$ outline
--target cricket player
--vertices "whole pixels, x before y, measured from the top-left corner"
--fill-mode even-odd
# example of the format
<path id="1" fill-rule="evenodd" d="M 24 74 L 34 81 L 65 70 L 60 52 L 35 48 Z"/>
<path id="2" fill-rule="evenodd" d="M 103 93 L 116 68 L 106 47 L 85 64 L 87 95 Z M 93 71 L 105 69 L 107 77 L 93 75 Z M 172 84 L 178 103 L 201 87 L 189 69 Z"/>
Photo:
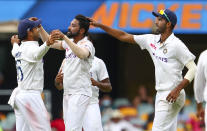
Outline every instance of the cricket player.
<path id="1" fill-rule="evenodd" d="M 111 83 L 110 82 L 108 73 L 104 61 L 96 57 L 94 57 L 94 59 L 92 63 L 92 66 L 90 70 L 92 86 L 92 96 L 90 100 L 89 105 L 86 110 L 83 123 L 83 129 L 86 131 L 103 131 L 103 129 L 101 119 L 101 115 L 99 105 L 99 98 L 98 100 L 99 94 L 99 89 L 104 92 L 110 92 L 112 89 Z M 65 62 L 65 58 L 62 63 L 61 67 L 56 77 L 55 82 L 56 88 L 60 90 L 61 89 L 63 88 L 62 81 L 64 74 L 62 71 L 64 62 Z"/>
<path id="2" fill-rule="evenodd" d="M 16 119 L 16 131 L 51 131 L 50 120 L 41 96 L 41 92 L 43 91 L 43 83 L 44 79 L 43 68 L 43 56 L 46 54 L 50 47 L 49 47 L 55 40 L 50 37 L 47 41 L 43 40 L 44 44 L 40 46 L 38 42 L 39 38 L 39 34 L 41 34 L 41 21 L 36 18 L 32 17 L 33 18 L 29 18 L 21 20 L 18 26 L 18 35 L 11 36 L 11 42 L 13 46 L 12 54 L 15 59 L 16 63 L 17 75 L 18 87 L 14 89 L 8 103 L 14 108 Z M 21 41 L 21 45 L 18 45 L 20 42 Z"/>
<path id="3" fill-rule="evenodd" d="M 92 43 L 87 39 L 87 35 L 90 23 L 86 17 L 82 15 L 77 15 L 71 22 L 69 28 L 68 26 L 68 31 L 67 36 L 58 30 L 54 30 L 51 34 L 50 37 L 54 38 L 58 37 L 64 41 L 55 41 L 51 48 L 53 48 L 61 50 L 65 50 L 65 58 L 64 67 L 62 72 L 64 72 L 63 83 L 64 88 L 63 105 L 63 117 L 66 131 L 82 131 L 83 121 L 83 117 L 89 104 L 92 93 L 92 87 L 90 77 L 90 69 L 92 65 L 92 62 L 94 58 L 95 50 Z M 47 32 L 45 30 L 45 36 L 47 36 Z"/>
<path id="4" fill-rule="evenodd" d="M 134 44 L 138 44 L 142 49 L 147 49 L 154 63 L 155 68 L 156 90 L 157 90 L 155 106 L 155 115 L 153 124 L 152 131 L 176 131 L 177 121 L 177 117 L 178 113 L 183 106 L 185 101 L 185 93 L 183 89 L 193 80 L 196 70 L 196 66 L 194 62 L 195 57 L 188 49 L 183 42 L 174 35 L 173 30 L 176 25 L 177 21 L 177 17 L 176 17 L 175 13 L 168 9 L 158 11 L 151 13 L 156 17 L 155 22 L 157 35 L 153 34 L 139 35 L 135 35 L 129 34 L 120 30 L 114 29 L 110 27 L 103 24 L 99 23 L 92 19 L 88 18 L 91 22 L 89 23 L 94 26 L 102 29 L 114 37 L 121 41 Z M 188 71 L 183 80 L 182 71 L 185 65 L 188 69 Z"/>
<path id="5" fill-rule="evenodd" d="M 206 84 L 207 74 L 207 60 L 206 62 L 207 56 L 207 50 L 203 51 L 205 52 L 202 52 L 198 60 L 197 67 L 197 71 L 195 76 L 194 85 L 194 92 L 195 98 L 197 102 L 197 115 L 199 119 L 199 120 L 204 121 L 205 119 L 205 125 L 207 125 L 207 107 L 206 105 L 205 110 L 204 112 L 203 103 L 205 101 L 207 101 L 207 87 L 206 89 L 207 83 Z M 206 130 L 207 131 L 207 127 Z"/>

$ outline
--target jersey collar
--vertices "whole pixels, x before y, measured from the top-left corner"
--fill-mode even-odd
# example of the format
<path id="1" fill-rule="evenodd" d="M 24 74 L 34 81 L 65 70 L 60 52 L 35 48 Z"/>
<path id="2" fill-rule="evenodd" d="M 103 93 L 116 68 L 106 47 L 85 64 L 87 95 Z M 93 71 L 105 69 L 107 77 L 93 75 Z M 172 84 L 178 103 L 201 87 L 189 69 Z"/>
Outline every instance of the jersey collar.
<path id="1" fill-rule="evenodd" d="M 39 45 L 38 42 L 39 41 L 23 41 L 20 43 L 25 44 L 35 44 Z"/>
<path id="2" fill-rule="evenodd" d="M 159 35 L 159 41 L 157 43 L 159 44 L 159 48 L 161 48 L 172 41 L 175 36 L 174 37 L 174 33 L 172 33 L 165 41 L 161 46 L 160 43 L 161 38 L 160 40 L 161 35 Z"/>
<path id="3" fill-rule="evenodd" d="M 76 44 L 79 44 L 83 41 L 89 40 L 88 39 L 86 35 L 84 38 L 77 42 L 79 43 Z"/>

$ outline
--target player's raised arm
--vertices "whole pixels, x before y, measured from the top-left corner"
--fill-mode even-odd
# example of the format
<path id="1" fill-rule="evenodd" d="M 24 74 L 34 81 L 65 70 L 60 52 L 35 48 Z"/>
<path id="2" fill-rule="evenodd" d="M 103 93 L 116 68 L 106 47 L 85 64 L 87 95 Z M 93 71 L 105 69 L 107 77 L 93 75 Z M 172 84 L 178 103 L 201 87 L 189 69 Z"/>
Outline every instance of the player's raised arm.
<path id="1" fill-rule="evenodd" d="M 83 47 L 80 47 L 69 39 L 69 38 L 60 31 L 59 32 L 59 37 L 64 40 L 65 40 L 65 41 L 68 45 L 75 55 L 81 59 L 84 59 L 90 56 L 90 52 L 87 48 Z"/>
<path id="2" fill-rule="evenodd" d="M 39 30 L 39 34 L 43 42 L 46 42 L 48 40 L 49 36 L 49 35 L 45 30 L 41 24 L 38 25 Z M 29 20 L 34 21 L 38 21 L 36 20 L 42 21 L 36 17 L 30 17 Z"/>
<path id="3" fill-rule="evenodd" d="M 43 42 L 47 41 L 49 37 L 49 35 L 45 30 L 41 24 L 39 27 L 39 30 L 40 36 Z"/>
<path id="4" fill-rule="evenodd" d="M 13 46 L 12 51 L 11 51 L 13 56 L 15 57 L 15 56 L 18 51 L 19 47 L 18 43 L 19 45 L 20 41 L 18 38 L 18 35 L 13 35 L 11 38 L 11 43 Z"/>
<path id="5" fill-rule="evenodd" d="M 53 34 L 52 36 L 48 34 L 45 30 L 41 24 L 39 27 L 39 31 L 41 38 L 43 42 L 48 41 L 48 39 L 52 39 L 55 41 L 51 41 L 54 43 L 50 45 L 51 48 L 60 50 L 64 50 L 62 46 L 62 41 L 58 40 L 57 40 L 57 36 L 55 31 L 56 31 L 56 30 L 52 32 L 50 33 Z M 54 40 L 55 38 L 56 40 Z"/>
<path id="6" fill-rule="evenodd" d="M 50 39 L 48 38 L 53 39 L 55 39 L 56 36 L 57 38 L 56 31 L 55 29 L 52 33 L 54 34 L 53 37 L 54 38 L 51 38 L 51 34 L 50 36 L 45 30 L 41 24 L 38 25 L 39 30 L 39 34 L 43 42 L 47 42 L 48 44 L 50 42 L 51 43 L 51 41 L 47 41 Z M 51 44 L 50 44 L 50 47 L 56 49 L 63 50 L 62 46 L 62 42 L 57 40 L 56 40 Z M 37 21 L 39 19 L 36 17 L 30 17 L 29 20 L 33 21 Z"/>
<path id="7" fill-rule="evenodd" d="M 116 29 L 110 27 L 98 22 L 91 18 L 87 18 L 90 20 L 90 25 L 101 28 L 102 29 L 109 34 L 114 37 L 121 41 L 134 44 L 136 43 L 132 34 L 129 34 L 123 31 Z"/>

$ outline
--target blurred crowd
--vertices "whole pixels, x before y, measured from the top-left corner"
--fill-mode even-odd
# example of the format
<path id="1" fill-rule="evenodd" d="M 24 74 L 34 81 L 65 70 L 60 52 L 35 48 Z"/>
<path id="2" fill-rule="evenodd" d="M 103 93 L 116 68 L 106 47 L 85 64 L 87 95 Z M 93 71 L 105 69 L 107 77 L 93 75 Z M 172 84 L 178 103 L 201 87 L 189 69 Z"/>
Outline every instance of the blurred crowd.
<path id="1" fill-rule="evenodd" d="M 126 98 L 118 98 L 113 100 L 110 96 L 106 94 L 101 97 L 100 100 L 100 108 L 102 115 L 102 120 L 104 131 L 150 131 L 152 127 L 152 124 L 154 116 L 154 97 L 148 95 L 147 89 L 144 85 L 140 85 L 137 90 L 137 94 L 133 97 L 132 101 Z M 178 117 L 178 127 L 177 131 L 203 131 L 205 130 L 204 123 L 199 121 L 196 116 L 196 103 L 193 97 L 188 97 L 187 95 L 186 99 L 185 106 L 181 111 Z M 13 112 L 11 112 L 6 114 L 0 113 L 0 131 L 15 131 L 15 116 Z M 64 122 L 62 117 L 61 117 L 54 120 L 51 120 L 51 126 L 53 129 L 53 131 L 64 131 Z M 60 111 L 61 115 L 59 116 L 62 116 L 62 111 Z"/>

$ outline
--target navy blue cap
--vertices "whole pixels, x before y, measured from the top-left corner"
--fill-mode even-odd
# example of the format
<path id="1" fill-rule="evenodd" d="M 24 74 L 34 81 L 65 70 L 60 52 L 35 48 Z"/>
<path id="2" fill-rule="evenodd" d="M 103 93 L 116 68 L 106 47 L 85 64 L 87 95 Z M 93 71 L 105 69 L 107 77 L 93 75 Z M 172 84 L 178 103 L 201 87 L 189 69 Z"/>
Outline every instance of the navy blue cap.
<path id="1" fill-rule="evenodd" d="M 167 20 L 167 21 L 173 23 L 171 24 L 175 26 L 177 22 L 177 18 L 176 14 L 172 11 L 168 9 L 164 9 L 166 10 L 161 10 L 158 12 L 154 12 L 153 10 L 152 14 L 156 17 L 160 16 L 161 17 Z"/>
<path id="2" fill-rule="evenodd" d="M 39 19 L 35 21 L 29 20 L 29 18 L 25 18 L 27 19 L 24 19 L 19 22 L 18 29 L 18 35 L 19 39 L 23 39 L 27 34 L 27 31 L 31 30 L 33 28 L 37 27 L 41 24 L 41 20 Z"/>

